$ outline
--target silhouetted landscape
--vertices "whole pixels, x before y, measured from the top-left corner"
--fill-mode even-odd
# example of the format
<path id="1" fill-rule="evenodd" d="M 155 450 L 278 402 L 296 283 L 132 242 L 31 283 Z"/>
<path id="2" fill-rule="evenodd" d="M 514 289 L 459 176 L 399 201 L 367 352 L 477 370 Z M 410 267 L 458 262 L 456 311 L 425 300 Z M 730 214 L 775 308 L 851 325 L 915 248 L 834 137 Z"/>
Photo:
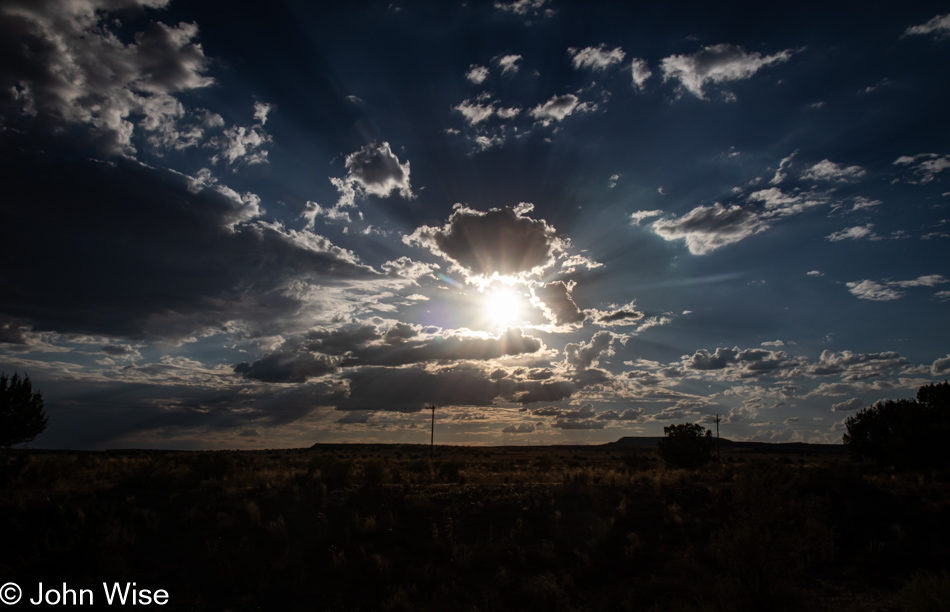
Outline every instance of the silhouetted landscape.
<path id="1" fill-rule="evenodd" d="M 948 573 L 950 488 L 945 473 L 894 473 L 847 459 L 845 446 L 721 442 L 722 462 L 691 470 L 669 468 L 656 456 L 656 438 L 626 438 L 604 446 L 472 447 L 366 444 L 319 444 L 307 449 L 256 451 L 176 452 L 134 450 L 103 452 L 10 451 L 0 456 L 0 515 L 6 528 L 1 576 L 23 586 L 24 597 L 35 597 L 36 585 L 87 589 L 104 604 L 102 583 L 136 582 L 137 588 L 168 592 L 167 610 L 937 610 L 950 593 Z"/>

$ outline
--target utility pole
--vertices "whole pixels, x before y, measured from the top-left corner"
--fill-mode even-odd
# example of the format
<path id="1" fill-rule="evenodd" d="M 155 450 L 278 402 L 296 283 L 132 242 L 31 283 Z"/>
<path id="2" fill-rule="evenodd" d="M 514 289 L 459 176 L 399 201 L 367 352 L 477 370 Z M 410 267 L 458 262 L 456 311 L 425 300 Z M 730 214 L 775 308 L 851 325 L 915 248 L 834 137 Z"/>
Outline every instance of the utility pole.
<path id="1" fill-rule="evenodd" d="M 716 416 L 717 436 L 717 459 L 718 463 L 721 463 L 721 450 L 720 441 L 719 426 L 720 418 L 718 412 Z"/>
<path id="2" fill-rule="evenodd" d="M 426 406 L 427 409 L 431 409 L 432 413 L 431 427 L 430 444 L 430 457 L 434 457 L 434 435 L 435 413 L 436 406 L 432 404 Z"/>

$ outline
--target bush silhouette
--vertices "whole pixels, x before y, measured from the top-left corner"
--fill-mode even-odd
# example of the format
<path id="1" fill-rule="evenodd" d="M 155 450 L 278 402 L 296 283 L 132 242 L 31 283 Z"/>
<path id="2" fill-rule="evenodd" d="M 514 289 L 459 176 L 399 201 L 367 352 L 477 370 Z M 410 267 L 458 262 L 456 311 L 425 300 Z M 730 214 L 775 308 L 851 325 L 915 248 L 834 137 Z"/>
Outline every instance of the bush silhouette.
<path id="1" fill-rule="evenodd" d="M 950 447 L 946 443 L 946 436 L 950 426 L 950 384 L 946 382 L 939 384 L 930 384 L 919 389 L 915 400 L 904 399 L 880 401 L 845 420 L 846 430 L 842 440 L 855 460 L 872 460 L 881 467 L 892 467 L 900 471 L 950 467 Z"/>
<path id="2" fill-rule="evenodd" d="M 33 392 L 31 381 L 27 375 L 22 380 L 16 372 L 12 377 L 8 377 L 4 374 L 0 374 L 0 447 L 7 448 L 13 445 L 31 441 L 44 431 L 47 425 L 47 417 L 43 408 L 42 392 Z"/>
<path id="3" fill-rule="evenodd" d="M 686 423 L 664 427 L 665 437 L 658 441 L 658 451 L 662 459 L 671 467 L 691 468 L 703 465 L 711 461 L 713 456 L 714 443 L 711 436 L 711 431 L 706 431 L 704 427 L 697 424 Z"/>

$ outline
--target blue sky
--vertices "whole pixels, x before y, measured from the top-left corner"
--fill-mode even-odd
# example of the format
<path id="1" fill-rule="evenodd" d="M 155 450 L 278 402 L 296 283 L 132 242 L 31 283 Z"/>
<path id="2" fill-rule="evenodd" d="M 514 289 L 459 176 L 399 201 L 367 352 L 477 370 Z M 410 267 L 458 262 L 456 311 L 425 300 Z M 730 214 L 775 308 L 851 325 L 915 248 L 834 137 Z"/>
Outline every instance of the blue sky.
<path id="1" fill-rule="evenodd" d="M 6 1 L 0 4 L 0 169 L 4 184 L 0 324 L 0 370 L 26 372 L 45 396 L 50 423 L 36 447 L 271 448 L 339 441 L 428 442 L 428 403 L 438 405 L 438 440 L 458 444 L 604 443 L 626 435 L 661 435 L 663 426 L 690 421 L 710 426 L 719 413 L 723 435 L 738 440 L 839 442 L 845 417 L 881 399 L 907 397 L 950 374 L 950 150 L 948 144 L 950 17 L 940 3 L 914 2 L 866 13 L 817 3 L 787 5 L 672 3 L 643 8 L 627 3 L 518 2 L 230 3 L 147 0 Z"/>

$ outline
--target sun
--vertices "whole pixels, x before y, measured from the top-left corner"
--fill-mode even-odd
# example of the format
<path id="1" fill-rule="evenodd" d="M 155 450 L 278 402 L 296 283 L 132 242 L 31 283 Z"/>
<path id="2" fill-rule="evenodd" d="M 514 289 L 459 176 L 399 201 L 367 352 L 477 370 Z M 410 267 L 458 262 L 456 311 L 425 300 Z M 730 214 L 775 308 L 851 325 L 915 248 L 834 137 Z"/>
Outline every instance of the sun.
<path id="1" fill-rule="evenodd" d="M 483 316 L 492 328 L 506 328 L 520 323 L 525 319 L 524 298 L 516 292 L 507 288 L 492 288 L 485 291 L 483 299 Z"/>

